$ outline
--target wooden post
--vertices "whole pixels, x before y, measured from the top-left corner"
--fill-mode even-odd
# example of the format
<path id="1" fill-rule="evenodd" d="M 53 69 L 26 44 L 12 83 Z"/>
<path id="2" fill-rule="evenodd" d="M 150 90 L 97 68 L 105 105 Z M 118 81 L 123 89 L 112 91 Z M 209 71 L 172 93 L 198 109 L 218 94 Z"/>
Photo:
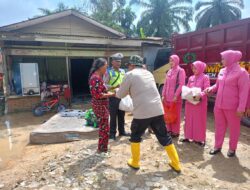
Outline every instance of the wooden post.
<path id="1" fill-rule="evenodd" d="M 6 56 L 7 56 L 4 51 L 3 49 L 2 53 L 3 59 L 3 71 L 4 75 L 3 82 L 4 94 L 7 98 L 8 95 L 10 95 L 10 89 L 9 82 L 8 78 L 9 80 L 7 65 L 7 61 Z"/>
<path id="2" fill-rule="evenodd" d="M 71 87 L 71 75 L 70 71 L 71 73 L 71 68 L 70 63 L 72 62 L 69 61 L 69 57 L 67 56 L 64 58 L 66 59 L 66 63 L 67 77 L 68 85 L 70 89 L 71 98 L 73 95 L 73 91 Z"/>
<path id="3" fill-rule="evenodd" d="M 70 72 L 69 59 L 69 57 L 67 56 L 64 58 L 66 59 L 66 63 L 67 75 L 67 79 L 69 87 L 71 88 L 70 75 L 71 77 Z"/>
<path id="4" fill-rule="evenodd" d="M 8 113 L 8 109 L 7 98 L 10 94 L 9 76 L 8 74 L 7 65 L 7 61 L 5 52 L 2 48 L 3 67 L 3 74 L 4 72 L 3 81 L 3 87 L 5 99 L 5 109 L 4 113 L 6 114 Z"/>

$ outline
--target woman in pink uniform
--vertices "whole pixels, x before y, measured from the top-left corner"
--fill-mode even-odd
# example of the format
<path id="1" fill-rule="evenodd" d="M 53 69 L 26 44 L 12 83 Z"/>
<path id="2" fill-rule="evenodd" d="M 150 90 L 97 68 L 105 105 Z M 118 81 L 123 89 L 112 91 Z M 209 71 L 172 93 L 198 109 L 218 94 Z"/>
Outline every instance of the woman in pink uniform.
<path id="1" fill-rule="evenodd" d="M 184 137 L 186 138 L 179 140 L 182 142 L 189 142 L 191 139 L 196 143 L 201 146 L 205 146 L 206 132 L 207 108 L 207 95 L 203 92 L 206 88 L 210 87 L 210 81 L 208 76 L 204 74 L 205 68 L 206 68 L 206 64 L 205 63 L 200 61 L 197 61 L 192 64 L 192 70 L 194 74 L 194 75 L 189 78 L 187 86 L 191 88 L 196 87 L 201 88 L 201 94 L 193 98 L 195 99 L 193 100 L 200 101 L 199 103 L 195 105 L 187 101 L 186 100 L 185 109 L 185 118 Z"/>
<path id="2" fill-rule="evenodd" d="M 167 73 L 166 75 L 166 79 L 164 85 L 162 93 L 162 98 L 164 102 L 168 105 L 172 104 L 174 102 L 176 103 L 177 111 L 177 120 L 175 123 L 171 124 L 167 124 L 167 128 L 173 138 L 178 137 L 179 137 L 180 131 L 180 127 L 181 109 L 182 105 L 181 94 L 182 87 L 185 83 L 186 74 L 185 73 L 184 69 L 182 69 L 179 65 L 180 60 L 178 56 L 176 55 L 171 55 L 169 61 L 171 68 Z"/>
<path id="3" fill-rule="evenodd" d="M 243 68 L 240 67 L 239 62 L 243 54 L 239 51 L 228 50 L 221 53 L 222 63 L 225 68 L 221 69 L 218 75 L 217 79 L 216 84 L 206 90 L 207 93 L 213 92 L 217 92 L 214 111 L 215 121 L 215 144 L 214 149 L 210 151 L 210 155 L 214 155 L 220 152 L 222 147 L 227 127 L 229 128 L 229 149 L 227 155 L 229 157 L 234 157 L 240 133 L 240 120 L 244 113 L 248 96 L 249 86 L 249 79 L 247 71 Z"/>

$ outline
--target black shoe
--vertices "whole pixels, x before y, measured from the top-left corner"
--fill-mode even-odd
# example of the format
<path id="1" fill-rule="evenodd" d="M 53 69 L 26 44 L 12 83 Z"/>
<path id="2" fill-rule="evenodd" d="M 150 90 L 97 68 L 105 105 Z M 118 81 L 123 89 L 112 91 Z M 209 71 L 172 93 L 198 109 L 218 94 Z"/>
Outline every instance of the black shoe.
<path id="1" fill-rule="evenodd" d="M 154 130 L 153 132 L 152 128 L 148 128 L 148 131 L 150 134 L 154 134 Z"/>
<path id="2" fill-rule="evenodd" d="M 129 137 L 131 134 L 127 132 L 123 132 L 125 133 L 120 133 L 119 136 L 125 136 Z"/>
<path id="3" fill-rule="evenodd" d="M 179 136 L 179 134 L 172 133 L 171 136 L 173 138 L 178 138 Z"/>
<path id="4" fill-rule="evenodd" d="M 109 138 L 110 141 L 115 141 L 116 140 L 116 136 L 114 135 L 110 135 Z"/>
<path id="5" fill-rule="evenodd" d="M 220 147 L 219 149 L 216 149 L 210 150 L 209 154 L 212 155 L 216 155 L 216 154 L 221 152 L 221 151 Z"/>
<path id="6" fill-rule="evenodd" d="M 189 139 L 188 139 L 183 138 L 178 141 L 183 142 L 188 142 L 189 143 L 190 142 Z"/>
<path id="7" fill-rule="evenodd" d="M 230 151 L 227 152 L 227 156 L 230 157 L 234 157 L 235 155 L 235 151 L 228 150 Z"/>
<path id="8" fill-rule="evenodd" d="M 195 141 L 195 144 L 200 145 L 198 146 L 204 147 L 205 146 L 205 142 L 203 142 Z"/>

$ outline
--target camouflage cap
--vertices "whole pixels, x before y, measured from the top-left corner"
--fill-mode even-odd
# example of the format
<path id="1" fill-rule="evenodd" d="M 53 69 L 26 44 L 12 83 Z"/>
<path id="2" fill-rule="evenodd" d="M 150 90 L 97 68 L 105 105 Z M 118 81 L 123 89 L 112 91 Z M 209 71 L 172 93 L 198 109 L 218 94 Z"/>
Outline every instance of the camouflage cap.
<path id="1" fill-rule="evenodd" d="M 123 57 L 124 57 L 122 53 L 116 53 L 112 55 L 111 56 L 112 60 L 119 61 L 121 61 Z"/>
<path id="2" fill-rule="evenodd" d="M 129 64 L 131 64 L 139 66 L 143 66 L 143 58 L 141 56 L 137 55 L 134 55 L 130 57 L 128 65 Z"/>

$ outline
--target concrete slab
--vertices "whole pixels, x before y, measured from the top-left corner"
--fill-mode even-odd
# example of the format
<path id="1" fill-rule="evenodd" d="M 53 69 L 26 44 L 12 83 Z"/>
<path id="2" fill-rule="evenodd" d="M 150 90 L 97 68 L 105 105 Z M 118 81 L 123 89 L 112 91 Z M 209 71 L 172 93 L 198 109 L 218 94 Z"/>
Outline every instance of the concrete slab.
<path id="1" fill-rule="evenodd" d="M 74 141 L 84 139 L 89 139 L 98 138 L 98 129 L 90 127 L 85 126 L 86 122 L 86 120 L 82 118 L 76 117 L 63 117 L 59 114 L 57 114 L 52 117 L 46 122 L 30 133 L 30 143 L 33 144 L 43 144 L 60 143 Z"/>

